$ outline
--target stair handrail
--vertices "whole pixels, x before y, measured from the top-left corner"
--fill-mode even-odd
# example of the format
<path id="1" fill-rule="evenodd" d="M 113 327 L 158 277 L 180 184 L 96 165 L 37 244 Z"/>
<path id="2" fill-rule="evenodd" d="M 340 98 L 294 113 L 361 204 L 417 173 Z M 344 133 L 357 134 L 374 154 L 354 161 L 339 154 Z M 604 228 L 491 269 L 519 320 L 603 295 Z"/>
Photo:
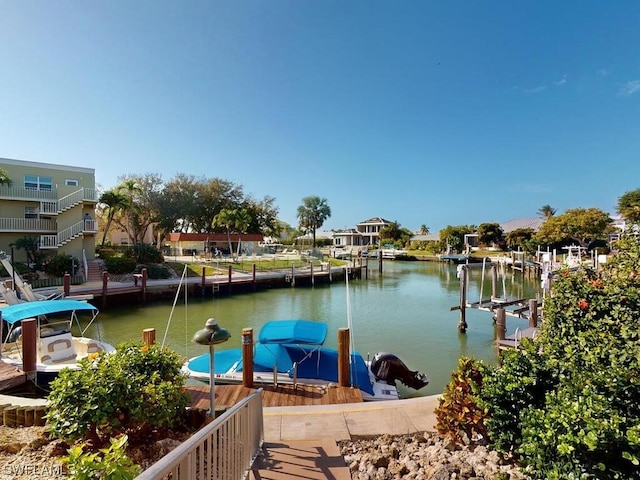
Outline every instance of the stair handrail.
<path id="1" fill-rule="evenodd" d="M 63 244 L 68 240 L 84 231 L 84 220 L 83 220 L 57 233 L 57 240 L 58 246 Z"/>
<path id="2" fill-rule="evenodd" d="M 61 212 L 70 207 L 78 204 L 86 200 L 97 201 L 95 189 L 91 188 L 80 188 L 80 189 L 65 196 L 58 199 L 58 211 Z"/>

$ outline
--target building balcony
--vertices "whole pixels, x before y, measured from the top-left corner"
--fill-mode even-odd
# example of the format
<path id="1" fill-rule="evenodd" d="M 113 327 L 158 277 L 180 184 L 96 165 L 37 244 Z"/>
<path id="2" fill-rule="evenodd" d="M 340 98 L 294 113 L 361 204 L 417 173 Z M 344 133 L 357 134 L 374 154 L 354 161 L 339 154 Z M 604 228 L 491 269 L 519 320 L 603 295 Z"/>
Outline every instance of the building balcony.
<path id="1" fill-rule="evenodd" d="M 39 201 L 48 205 L 50 209 L 59 212 L 81 203 L 97 204 L 98 196 L 95 188 L 81 188 L 69 195 L 59 198 L 57 189 L 47 190 L 42 190 L 30 188 L 26 188 L 22 186 L 14 186 L 0 185 L 0 200 L 33 201 Z M 55 208 L 50 206 L 53 201 Z"/>
<path id="2" fill-rule="evenodd" d="M 25 218 L 6 218 L 0 217 L 0 232 L 7 233 L 40 233 L 38 234 L 46 233 L 57 232 L 57 221 L 49 219 Z"/>

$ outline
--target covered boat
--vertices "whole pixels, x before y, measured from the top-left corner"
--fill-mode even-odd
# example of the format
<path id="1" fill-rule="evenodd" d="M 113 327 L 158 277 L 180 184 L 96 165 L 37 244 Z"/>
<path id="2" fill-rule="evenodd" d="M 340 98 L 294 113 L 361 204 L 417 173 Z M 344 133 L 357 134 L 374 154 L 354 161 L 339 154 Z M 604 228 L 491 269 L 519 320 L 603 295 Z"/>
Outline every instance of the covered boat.
<path id="1" fill-rule="evenodd" d="M 115 351 L 114 347 L 107 343 L 83 336 L 98 314 L 98 309 L 89 303 L 76 300 L 60 299 L 58 300 L 45 300 L 15 304 L 1 309 L 0 336 L 2 343 L 0 347 L 0 360 L 8 364 L 21 367 L 23 358 L 22 343 L 22 322 L 27 319 L 37 319 L 36 330 L 37 335 L 36 348 L 36 363 L 37 383 L 45 384 L 58 374 L 62 368 L 78 368 L 78 361 L 93 353 Z M 90 317 L 84 328 L 81 327 L 79 315 L 84 315 Z M 72 330 L 75 325 L 80 336 L 73 335 Z"/>
<path id="2" fill-rule="evenodd" d="M 323 346 L 327 332 L 327 324 L 306 320 L 275 320 L 267 322 L 260 330 L 257 342 L 254 346 L 254 360 L 253 371 L 255 383 L 295 383 L 325 386 L 338 383 L 338 350 Z M 371 362 L 367 361 L 357 352 L 352 352 L 350 367 L 351 385 L 361 390 L 364 401 L 399 399 L 395 381 L 410 377 L 414 379 L 412 388 L 420 389 L 429 383 L 425 375 L 407 370 L 403 375 L 392 378 L 396 370 L 377 366 L 377 370 L 388 376 L 375 375 L 371 368 Z M 214 352 L 214 378 L 217 383 L 237 384 L 242 382 L 243 368 L 241 347 Z M 206 382 L 210 379 L 210 361 L 209 352 L 188 360 L 184 367 L 184 372 L 192 378 Z"/>

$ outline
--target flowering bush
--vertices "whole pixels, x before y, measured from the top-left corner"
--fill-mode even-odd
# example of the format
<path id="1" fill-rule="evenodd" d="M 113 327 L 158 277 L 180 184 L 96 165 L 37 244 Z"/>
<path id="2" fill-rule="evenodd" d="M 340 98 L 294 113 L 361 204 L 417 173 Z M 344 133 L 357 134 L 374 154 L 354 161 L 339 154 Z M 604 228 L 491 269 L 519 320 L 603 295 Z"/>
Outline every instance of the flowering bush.
<path id="1" fill-rule="evenodd" d="M 570 273 L 567 269 L 555 276 L 550 298 L 545 301 L 541 335 L 521 353 L 513 352 L 503 357 L 502 366 L 485 376 L 484 387 L 479 394 L 485 403 L 490 417 L 486 422 L 490 438 L 497 449 L 518 454 L 533 478 L 640 479 L 640 352 L 640 281 L 635 274 L 640 267 L 640 246 L 634 237 L 619 242 L 617 255 L 613 257 L 600 274 L 586 268 Z"/>

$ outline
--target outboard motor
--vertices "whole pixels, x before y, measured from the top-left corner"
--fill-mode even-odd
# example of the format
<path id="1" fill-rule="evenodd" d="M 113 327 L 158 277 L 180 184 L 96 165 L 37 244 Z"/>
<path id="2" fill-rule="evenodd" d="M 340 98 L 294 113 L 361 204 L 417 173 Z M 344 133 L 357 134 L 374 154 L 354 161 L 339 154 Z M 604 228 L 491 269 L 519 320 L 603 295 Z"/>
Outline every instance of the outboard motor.
<path id="1" fill-rule="evenodd" d="M 380 352 L 375 354 L 371 363 L 371 370 L 377 379 L 384 381 L 388 384 L 395 386 L 395 382 L 398 380 L 408 387 L 417 390 L 421 389 L 429 383 L 427 376 L 416 371 L 411 371 L 396 355 L 385 352 Z"/>

